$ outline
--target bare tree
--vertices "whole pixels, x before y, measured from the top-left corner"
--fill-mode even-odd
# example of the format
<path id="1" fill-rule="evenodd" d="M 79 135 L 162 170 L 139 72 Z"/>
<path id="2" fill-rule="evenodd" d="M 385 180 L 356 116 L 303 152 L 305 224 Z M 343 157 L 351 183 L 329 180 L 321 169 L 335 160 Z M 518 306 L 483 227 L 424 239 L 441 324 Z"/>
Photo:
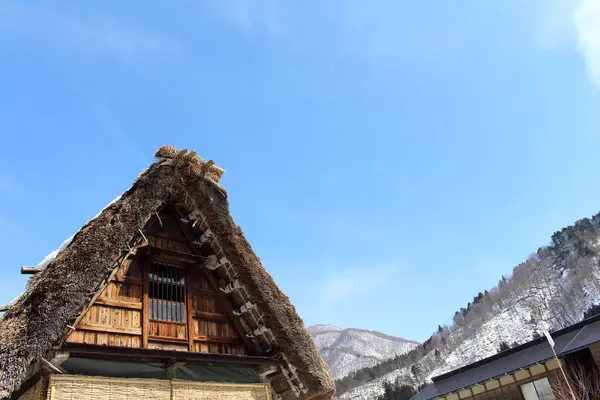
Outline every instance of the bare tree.
<path id="1" fill-rule="evenodd" d="M 580 364 L 570 366 L 567 370 L 566 373 L 569 385 L 562 376 L 558 379 L 551 381 L 551 387 L 556 400 L 573 400 L 573 394 L 577 400 L 582 399 L 591 399 L 595 400 L 600 399 L 600 377 L 595 369 L 586 368 Z"/>

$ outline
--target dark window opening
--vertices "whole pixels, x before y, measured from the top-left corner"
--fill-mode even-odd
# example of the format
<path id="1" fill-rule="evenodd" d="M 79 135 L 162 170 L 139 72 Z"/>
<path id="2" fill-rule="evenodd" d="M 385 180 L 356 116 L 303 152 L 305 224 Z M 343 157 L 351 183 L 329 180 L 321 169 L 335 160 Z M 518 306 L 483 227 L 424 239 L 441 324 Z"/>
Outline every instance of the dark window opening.
<path id="1" fill-rule="evenodd" d="M 182 268 L 160 264 L 150 264 L 149 277 L 149 313 L 150 320 L 160 320 L 176 322 L 186 322 L 185 291 L 185 283 L 184 272 Z"/>

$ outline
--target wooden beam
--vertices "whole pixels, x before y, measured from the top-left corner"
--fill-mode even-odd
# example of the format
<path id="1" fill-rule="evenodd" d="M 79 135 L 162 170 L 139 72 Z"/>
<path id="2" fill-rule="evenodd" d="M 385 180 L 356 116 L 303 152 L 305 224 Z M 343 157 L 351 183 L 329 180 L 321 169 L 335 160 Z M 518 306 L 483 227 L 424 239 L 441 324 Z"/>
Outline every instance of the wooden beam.
<path id="1" fill-rule="evenodd" d="M 50 371 L 52 373 L 56 373 L 61 374 L 65 373 L 65 371 L 54 365 L 50 362 L 44 358 L 42 356 L 41 360 L 43 367 Z"/>
<path id="2" fill-rule="evenodd" d="M 77 327 L 78 330 L 85 330 L 98 332 L 115 333 L 119 334 L 138 335 L 138 336 L 142 334 L 142 328 L 121 327 L 107 326 L 103 325 L 89 324 L 82 322 Z"/>
<path id="3" fill-rule="evenodd" d="M 192 316 L 193 318 L 200 319 L 215 320 L 219 320 L 228 319 L 229 317 L 225 314 L 217 313 L 205 312 L 197 311 L 193 311 Z"/>
<path id="4" fill-rule="evenodd" d="M 167 320 L 149 319 L 150 323 L 156 323 L 163 324 L 174 325 L 185 326 L 186 324 L 186 322 L 178 322 Z"/>
<path id="5" fill-rule="evenodd" d="M 22 266 L 21 269 L 21 274 L 36 274 L 42 271 L 45 268 L 36 266 L 35 267 L 29 266 Z"/>
<path id="6" fill-rule="evenodd" d="M 153 336 L 151 335 L 148 337 L 149 341 L 156 342 L 164 342 L 180 344 L 188 344 L 188 339 L 186 338 L 165 337 L 163 336 Z"/>
<path id="7" fill-rule="evenodd" d="M 229 300 L 225 294 L 219 290 L 219 287 L 215 277 L 213 276 L 211 272 L 202 269 L 202 271 L 208 280 L 210 284 L 214 291 L 218 292 L 218 298 L 220 301 L 228 316 L 231 320 L 236 330 L 240 336 L 244 344 L 248 349 L 256 354 L 258 353 L 255 347 L 246 335 L 246 333 L 243 328 L 237 316 L 233 315 L 233 309 Z"/>
<path id="8" fill-rule="evenodd" d="M 187 282 L 189 283 L 185 285 L 186 297 L 187 330 L 188 344 L 188 348 L 190 352 L 195 352 L 194 333 L 194 327 L 196 323 L 193 318 L 194 317 L 193 300 L 192 292 L 190 282 L 192 277 L 190 271 L 186 269 L 185 274 L 186 283 Z"/>
<path id="9" fill-rule="evenodd" d="M 142 310 L 143 307 L 141 303 L 131 302 L 100 298 L 96 300 L 95 304 L 100 305 L 119 308 L 123 308 L 137 310 Z"/>
<path id="10" fill-rule="evenodd" d="M 143 283 L 142 288 L 143 292 L 142 307 L 142 348 L 148 348 L 148 340 L 150 327 L 149 312 L 149 267 L 147 261 L 144 257 L 140 257 L 139 261 L 142 266 Z"/>
<path id="11" fill-rule="evenodd" d="M 152 246 L 147 246 L 146 253 L 149 259 L 152 260 L 168 262 L 179 262 L 187 264 L 196 264 L 205 260 L 205 257 L 200 256 L 195 254 L 172 250 L 154 247 Z"/>
<path id="12" fill-rule="evenodd" d="M 109 358 L 120 357 L 137 361 L 146 360 L 169 360 L 173 359 L 179 362 L 196 363 L 218 363 L 228 365 L 283 365 L 286 363 L 284 360 L 267 357 L 234 355 L 227 354 L 194 353 L 171 350 L 154 349 L 150 351 L 146 349 L 138 348 L 113 347 L 108 346 L 68 343 L 62 346 L 62 350 L 70 352 L 72 357 L 79 356 L 99 356 Z"/>
<path id="13" fill-rule="evenodd" d="M 9 310 L 10 306 L 11 305 L 0 305 L 0 312 L 4 312 Z"/>
<path id="14" fill-rule="evenodd" d="M 192 335 L 192 342 L 196 341 L 203 342 L 215 343 L 230 344 L 241 344 L 241 341 L 237 338 L 227 338 L 211 336 L 197 335 Z M 189 340 L 186 338 L 180 338 L 160 336 L 155 336 L 149 335 L 149 341 L 167 342 L 172 343 L 185 344 L 189 344 Z"/>
<path id="15" fill-rule="evenodd" d="M 177 242 L 188 245 L 187 241 L 184 236 L 178 236 L 165 232 L 161 231 L 157 232 L 153 231 L 145 231 L 147 236 L 149 240 L 151 238 L 150 237 L 169 240 Z"/>
<path id="16" fill-rule="evenodd" d="M 135 285 L 143 285 L 143 280 L 139 278 L 132 277 L 128 277 L 114 276 L 111 282 L 126 283 L 124 284 Z"/>
<path id="17" fill-rule="evenodd" d="M 196 341 L 209 342 L 217 343 L 230 344 L 240 344 L 240 340 L 237 338 L 229 338 L 217 337 L 209 336 L 197 335 L 192 338 Z"/>
<path id="18" fill-rule="evenodd" d="M 212 273 L 203 268 L 201 268 L 206 277 L 207 277 L 212 288 L 217 294 L 218 299 L 220 300 L 228 316 L 231 320 L 236 330 L 241 337 L 244 344 L 251 353 L 258 354 L 260 353 L 254 343 L 249 340 L 237 316 L 233 315 L 233 309 L 226 295 L 220 291 L 218 283 Z M 175 219 L 177 223 L 187 240 L 192 246 L 195 237 L 189 232 L 189 228 L 180 221 L 183 216 L 176 206 L 172 206 L 173 210 L 177 214 Z M 193 246 L 191 250 L 195 250 Z"/>

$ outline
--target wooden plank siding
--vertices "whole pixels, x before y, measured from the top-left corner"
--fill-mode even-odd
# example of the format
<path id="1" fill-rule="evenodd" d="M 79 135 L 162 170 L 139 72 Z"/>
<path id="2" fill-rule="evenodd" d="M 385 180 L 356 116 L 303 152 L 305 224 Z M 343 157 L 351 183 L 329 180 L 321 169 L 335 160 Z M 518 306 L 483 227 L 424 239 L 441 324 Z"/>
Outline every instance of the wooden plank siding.
<path id="1" fill-rule="evenodd" d="M 187 327 L 185 323 L 180 323 L 160 322 L 151 320 L 149 323 L 149 336 L 157 337 L 172 338 L 187 340 Z"/>
<path id="2" fill-rule="evenodd" d="M 66 342 L 107 346 L 172 350 L 205 353 L 247 355 L 248 351 L 240 334 L 226 308 L 223 298 L 210 281 L 199 265 L 173 265 L 185 270 L 185 321 L 181 322 L 150 320 L 149 315 L 149 261 L 139 252 L 135 256 L 124 261 L 99 296 L 97 296 L 68 337 Z M 146 232 L 147 242 L 143 245 L 149 245 L 157 249 L 165 249 L 171 252 L 189 252 L 191 248 L 181 233 L 176 231 L 160 232 L 159 226 L 178 226 L 168 221 L 169 216 L 161 215 L 161 225 L 154 221 L 152 235 Z"/>
<path id="3" fill-rule="evenodd" d="M 190 281 L 188 285 L 191 294 L 192 310 L 192 328 L 195 352 L 224 354 L 247 355 L 248 351 L 242 340 L 231 319 L 227 314 L 221 294 L 214 289 L 204 270 L 194 269 L 189 272 Z"/>

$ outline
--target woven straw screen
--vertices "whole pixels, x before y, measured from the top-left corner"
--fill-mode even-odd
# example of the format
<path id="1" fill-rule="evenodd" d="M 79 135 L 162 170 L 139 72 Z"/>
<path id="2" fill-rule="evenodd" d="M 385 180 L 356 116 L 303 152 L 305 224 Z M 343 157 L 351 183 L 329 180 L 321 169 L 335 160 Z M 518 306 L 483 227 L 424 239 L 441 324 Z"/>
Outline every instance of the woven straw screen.
<path id="1" fill-rule="evenodd" d="M 43 389 L 44 379 L 40 378 L 35 385 L 31 387 L 24 393 L 17 399 L 19 400 L 40 400 L 44 399 L 43 394 Z"/>
<path id="2" fill-rule="evenodd" d="M 147 379 L 132 379 L 62 375 L 52 375 L 49 390 L 48 400 L 120 400 L 125 399 L 150 400 L 271 400 L 269 386 L 265 384 L 242 384 L 212 383 Z"/>
<path id="3" fill-rule="evenodd" d="M 262 384 L 238 384 L 216 383 L 204 383 L 184 381 L 172 381 L 173 389 L 173 400 L 266 400 L 270 400 L 270 391 L 268 385 Z"/>
<path id="4" fill-rule="evenodd" d="M 52 375 L 49 387 L 49 394 L 48 399 L 55 400 L 120 400 L 124 399 L 151 400 L 171 400 L 171 390 L 170 381 L 149 379 L 124 379 L 97 377 L 76 376 L 70 375 Z"/>

